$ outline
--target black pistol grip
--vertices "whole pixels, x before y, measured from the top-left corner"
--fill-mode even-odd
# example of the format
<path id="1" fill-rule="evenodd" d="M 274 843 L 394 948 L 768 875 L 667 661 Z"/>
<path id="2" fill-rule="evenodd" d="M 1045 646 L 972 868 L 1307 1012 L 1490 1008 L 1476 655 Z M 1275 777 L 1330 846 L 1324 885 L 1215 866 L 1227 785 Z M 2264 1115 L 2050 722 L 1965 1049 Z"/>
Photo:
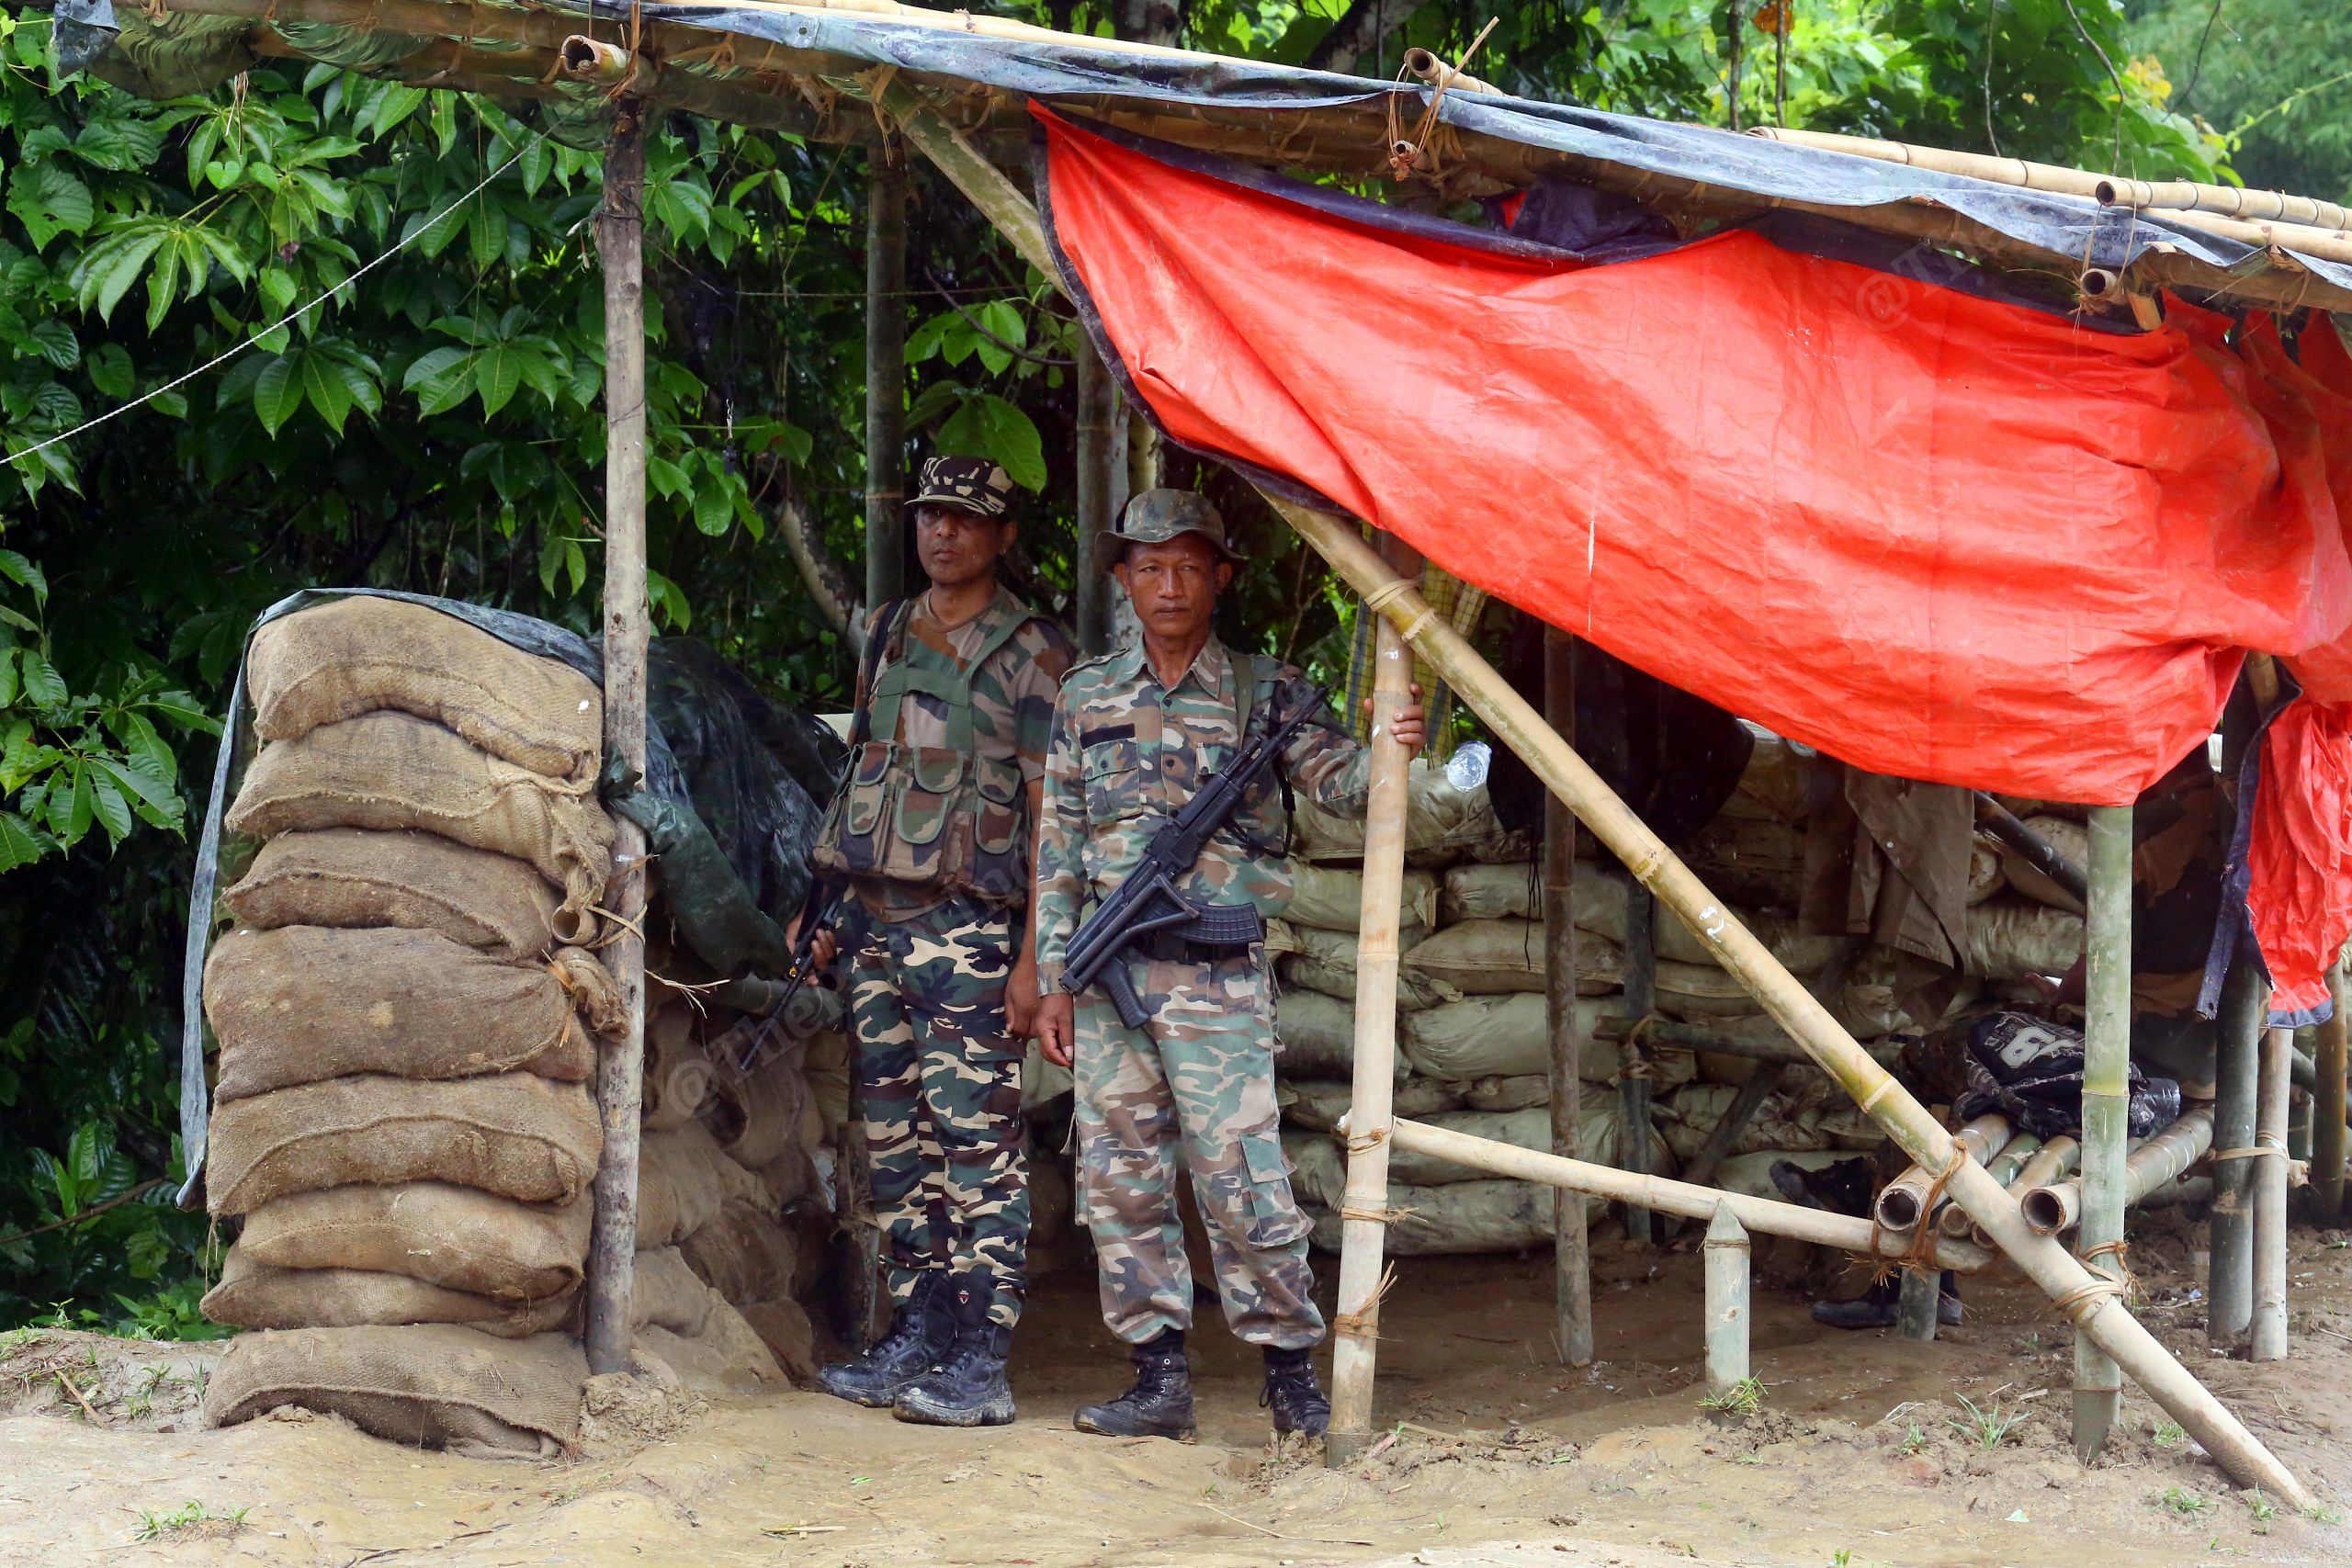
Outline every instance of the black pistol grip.
<path id="1" fill-rule="evenodd" d="M 1150 1017 L 1143 1007 L 1123 957 L 1114 956 L 1103 967 L 1099 976 L 1099 982 L 1116 1008 L 1125 1025 L 1130 1028 L 1142 1028 Z"/>

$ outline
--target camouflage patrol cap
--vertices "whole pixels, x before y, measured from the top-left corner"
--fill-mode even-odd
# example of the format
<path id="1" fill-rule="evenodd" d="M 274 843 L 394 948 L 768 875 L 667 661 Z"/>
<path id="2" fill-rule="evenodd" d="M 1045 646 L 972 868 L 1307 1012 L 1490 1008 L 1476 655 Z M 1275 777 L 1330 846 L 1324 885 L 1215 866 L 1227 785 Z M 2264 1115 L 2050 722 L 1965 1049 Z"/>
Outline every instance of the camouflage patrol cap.
<path id="1" fill-rule="evenodd" d="M 1194 491 L 1163 488 L 1145 491 L 1129 500 L 1117 528 L 1102 531 L 1101 536 L 1118 551 L 1126 544 L 1162 544 L 1187 531 L 1202 536 L 1226 561 L 1238 568 L 1243 558 L 1227 544 L 1225 525 L 1218 512 L 1206 497 Z"/>
<path id="2" fill-rule="evenodd" d="M 1009 514 L 1014 486 L 1003 468 L 988 458 L 963 457 L 935 457 L 924 462 L 918 490 L 908 505 L 944 504 L 988 517 L 1003 518 Z"/>

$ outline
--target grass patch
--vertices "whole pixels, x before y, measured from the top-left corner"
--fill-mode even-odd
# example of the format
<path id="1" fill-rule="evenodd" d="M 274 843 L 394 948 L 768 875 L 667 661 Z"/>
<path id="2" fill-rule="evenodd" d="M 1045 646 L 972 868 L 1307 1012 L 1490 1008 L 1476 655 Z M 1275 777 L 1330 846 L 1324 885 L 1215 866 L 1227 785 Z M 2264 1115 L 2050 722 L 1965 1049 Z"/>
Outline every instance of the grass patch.
<path id="1" fill-rule="evenodd" d="M 1997 1404 L 1981 1408 L 1964 1394 L 1958 1399 L 1964 1415 L 1947 1420 L 1948 1427 L 1984 1451 L 1996 1450 L 2009 1440 L 2027 1417 L 2024 1411 L 2008 1412 Z"/>
<path id="2" fill-rule="evenodd" d="M 2198 1517 L 2212 1513 L 2217 1506 L 2212 1499 L 2177 1485 L 2165 1488 L 2155 1499 L 2160 1506 L 2185 1518 Z"/>
<path id="3" fill-rule="evenodd" d="M 1713 1414 L 1744 1418 L 1758 1414 L 1766 1399 L 1765 1386 L 1757 1379 L 1749 1377 L 1741 1380 L 1721 1393 L 1712 1393 L 1702 1396 L 1699 1402 L 1701 1408 Z"/>
<path id="4" fill-rule="evenodd" d="M 243 1530 L 249 1508 L 243 1506 L 215 1511 L 192 1499 L 175 1510 L 161 1513 L 141 1510 L 134 1539 L 140 1542 L 221 1538 Z"/>

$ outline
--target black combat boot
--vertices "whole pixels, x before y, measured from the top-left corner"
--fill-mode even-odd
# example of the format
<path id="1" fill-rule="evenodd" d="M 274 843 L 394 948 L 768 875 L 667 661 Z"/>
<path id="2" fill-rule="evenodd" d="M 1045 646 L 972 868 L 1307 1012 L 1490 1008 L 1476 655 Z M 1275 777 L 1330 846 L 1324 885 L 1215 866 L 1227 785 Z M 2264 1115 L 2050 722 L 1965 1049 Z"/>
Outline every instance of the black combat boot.
<path id="1" fill-rule="evenodd" d="M 1077 1429 L 1091 1434 L 1116 1437 L 1157 1437 L 1191 1441 L 1196 1430 L 1189 1368 L 1182 1330 L 1170 1329 L 1131 1348 L 1136 1381 L 1130 1389 L 1107 1403 L 1080 1408 L 1073 1420 Z"/>
<path id="2" fill-rule="evenodd" d="M 1318 1386 L 1308 1348 L 1284 1349 L 1266 1346 L 1263 1352 L 1266 1372 L 1261 1404 L 1271 1410 L 1276 1434 L 1302 1433 L 1310 1437 L 1321 1437 L 1329 1427 L 1330 1404 Z"/>
<path id="3" fill-rule="evenodd" d="M 937 1361 L 899 1393 L 892 1409 L 898 1419 L 915 1423 L 964 1427 L 1012 1424 L 1016 1414 L 1005 1368 L 1012 1330 L 989 1319 L 997 1291 L 991 1272 L 982 1270 L 954 1276 L 949 1309 L 955 1325 L 952 1341 Z"/>
<path id="4" fill-rule="evenodd" d="M 954 1330 L 945 1273 L 928 1269 L 919 1275 L 908 1300 L 896 1310 L 888 1331 L 857 1359 L 820 1370 L 818 1381 L 827 1392 L 865 1407 L 890 1407 L 900 1392 L 934 1363 L 949 1344 Z"/>

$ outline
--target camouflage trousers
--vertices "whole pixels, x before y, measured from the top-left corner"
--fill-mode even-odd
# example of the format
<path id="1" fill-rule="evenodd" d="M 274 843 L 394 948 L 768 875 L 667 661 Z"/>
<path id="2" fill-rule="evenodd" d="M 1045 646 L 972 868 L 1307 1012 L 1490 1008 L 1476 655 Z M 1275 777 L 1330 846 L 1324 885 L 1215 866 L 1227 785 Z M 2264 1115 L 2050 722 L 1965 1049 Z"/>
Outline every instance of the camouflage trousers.
<path id="1" fill-rule="evenodd" d="M 904 1302 L 925 1269 L 990 1270 L 999 1285 L 990 1316 L 1008 1327 L 1019 1317 L 1030 1213 L 1021 1104 L 1022 1044 L 1009 1032 L 1003 998 L 1013 952 L 1007 915 L 960 897 L 925 913 L 896 921 L 876 920 L 851 962 L 851 989 L 875 1210 L 892 1302 Z"/>
<path id="2" fill-rule="evenodd" d="M 1098 1254 L 1102 1305 L 1108 1326 L 1129 1344 L 1191 1325 L 1193 1287 L 1175 1192 L 1180 1151 L 1204 1223 L 1224 1313 L 1235 1334 L 1247 1342 L 1286 1348 L 1314 1346 L 1324 1337 L 1306 1256 L 1310 1223 L 1294 1201 L 1279 1134 L 1272 1067 L 1272 987 L 1255 953 L 1209 963 L 1130 960 L 1131 977 L 1150 1016 L 1141 1029 L 1126 1028 L 1110 999 L 1091 986 L 1077 999 L 1074 1063 L 1080 1196 Z"/>

